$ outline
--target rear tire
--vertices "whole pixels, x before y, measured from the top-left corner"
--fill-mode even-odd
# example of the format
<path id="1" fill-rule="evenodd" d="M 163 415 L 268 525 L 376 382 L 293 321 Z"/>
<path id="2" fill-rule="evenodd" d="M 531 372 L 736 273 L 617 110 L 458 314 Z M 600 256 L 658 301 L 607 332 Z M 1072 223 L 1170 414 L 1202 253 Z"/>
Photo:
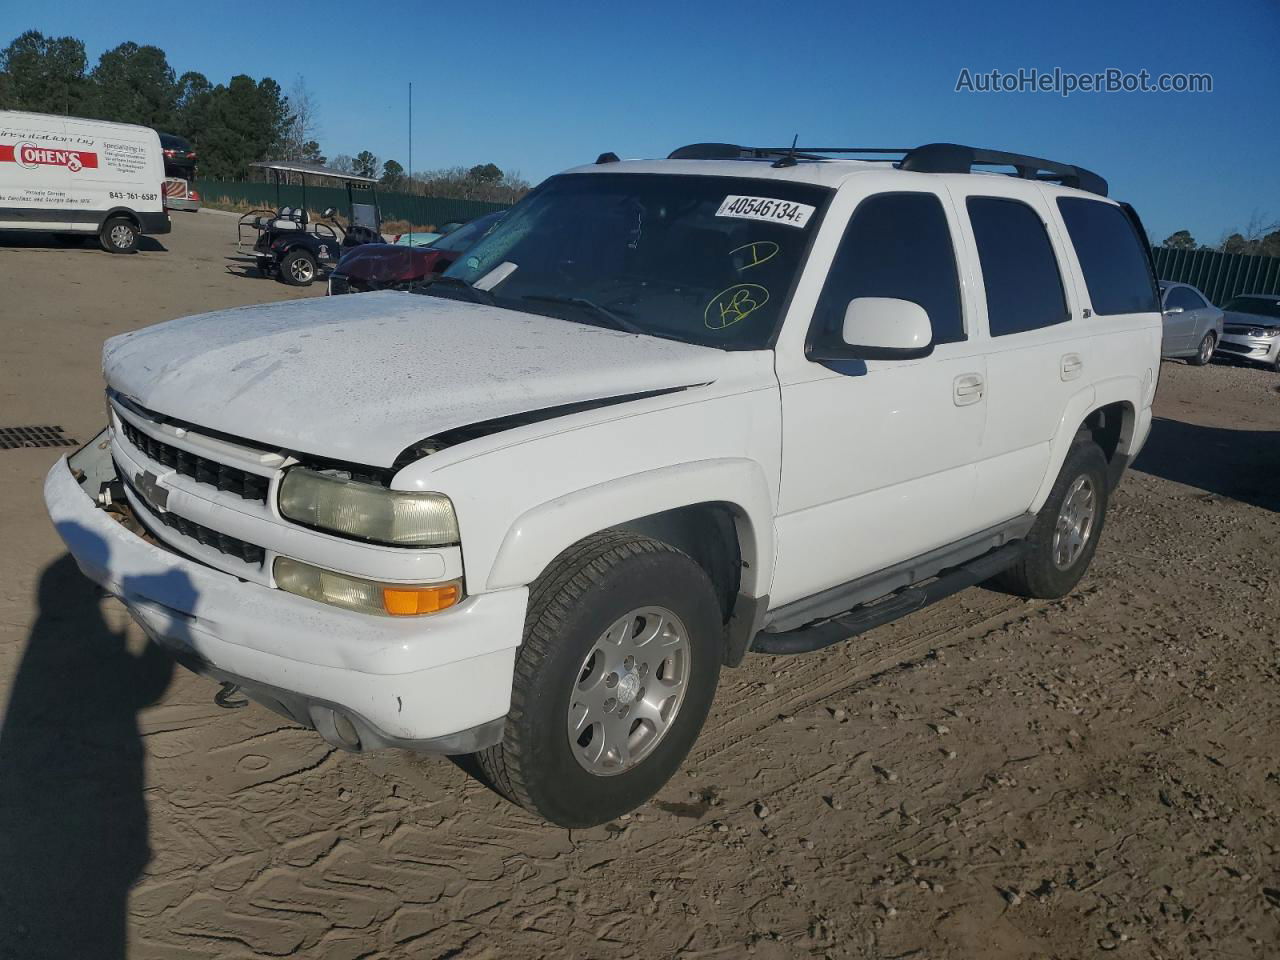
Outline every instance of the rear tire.
<path id="1" fill-rule="evenodd" d="M 1063 597 L 1073 590 L 1085 573 L 1096 551 L 1105 521 L 1109 496 L 1108 464 L 1101 450 L 1091 438 L 1076 438 L 1069 451 L 1059 475 L 1024 544 L 1024 553 L 1018 562 L 994 579 L 995 585 L 1010 592 L 1031 598 L 1052 599 Z"/>
<path id="2" fill-rule="evenodd" d="M 315 280 L 318 274 L 318 265 L 316 260 L 307 250 L 293 250 L 286 254 L 280 263 L 278 276 L 284 283 L 295 286 L 308 286 Z"/>
<path id="3" fill-rule="evenodd" d="M 1216 335 L 1212 332 L 1208 332 L 1201 341 L 1196 354 L 1187 359 L 1189 364 L 1197 366 L 1202 366 L 1208 364 L 1212 359 L 1216 345 Z"/>
<path id="4" fill-rule="evenodd" d="M 112 217 L 104 222 L 99 232 L 99 241 L 105 251 L 115 254 L 131 254 L 137 251 L 139 239 L 138 228 L 134 223 L 123 217 Z"/>
<path id="5" fill-rule="evenodd" d="M 705 571 L 684 553 L 660 541 L 621 531 L 606 531 L 584 539 L 558 556 L 531 588 L 524 639 L 517 656 L 510 709 L 502 742 L 476 755 L 480 769 L 492 785 L 512 801 L 558 825 L 573 828 L 597 825 L 629 811 L 651 798 L 676 771 L 697 738 L 714 698 L 722 656 L 722 617 L 716 593 Z"/>

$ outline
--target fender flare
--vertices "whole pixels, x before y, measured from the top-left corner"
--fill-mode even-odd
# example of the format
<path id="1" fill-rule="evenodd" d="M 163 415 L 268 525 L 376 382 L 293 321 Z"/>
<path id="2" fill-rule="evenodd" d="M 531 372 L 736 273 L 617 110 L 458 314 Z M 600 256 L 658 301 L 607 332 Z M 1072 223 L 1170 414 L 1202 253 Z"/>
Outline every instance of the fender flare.
<path id="1" fill-rule="evenodd" d="M 774 559 L 773 500 L 762 467 L 751 459 L 725 458 L 678 464 L 627 476 L 565 494 L 524 512 L 510 525 L 490 569 L 486 591 L 531 584 L 561 551 L 592 533 L 663 511 L 704 503 L 725 504 L 733 513 L 742 556 L 741 593 L 755 597 L 767 593 L 772 578 Z"/>
<path id="2" fill-rule="evenodd" d="M 1030 506 L 1031 513 L 1038 512 L 1044 504 L 1055 483 L 1077 431 L 1088 415 L 1097 407 L 1095 385 L 1089 385 L 1071 397 L 1065 405 L 1063 413 L 1051 442 L 1047 470 Z"/>
<path id="3" fill-rule="evenodd" d="M 123 217 L 129 220 L 137 227 L 141 230 L 142 226 L 142 222 L 138 213 L 131 208 L 120 206 L 108 209 L 98 221 L 97 230 L 101 231 L 103 227 L 109 219 L 116 217 Z"/>
<path id="4" fill-rule="evenodd" d="M 1030 508 L 1033 513 L 1039 511 L 1047 499 L 1078 430 L 1090 414 L 1103 407 L 1116 403 L 1124 403 L 1132 410 L 1122 427 L 1117 455 L 1127 455 L 1132 447 L 1134 423 L 1140 405 L 1138 401 L 1142 394 L 1140 380 L 1135 377 L 1118 377 L 1101 381 L 1072 396 L 1066 405 L 1051 445 L 1048 470 Z"/>

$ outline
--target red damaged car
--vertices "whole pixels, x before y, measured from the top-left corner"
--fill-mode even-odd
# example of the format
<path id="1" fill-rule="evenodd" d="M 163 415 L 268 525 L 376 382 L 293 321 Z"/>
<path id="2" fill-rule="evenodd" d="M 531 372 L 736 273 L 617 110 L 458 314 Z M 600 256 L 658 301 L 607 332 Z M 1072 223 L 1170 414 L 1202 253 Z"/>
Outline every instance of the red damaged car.
<path id="1" fill-rule="evenodd" d="M 507 214 L 505 210 L 484 215 L 469 222 L 426 246 L 417 247 L 394 244 L 367 244 L 353 248 L 343 255 L 328 278 L 328 293 L 332 295 L 387 290 L 402 290 L 442 272 L 492 229 Z"/>

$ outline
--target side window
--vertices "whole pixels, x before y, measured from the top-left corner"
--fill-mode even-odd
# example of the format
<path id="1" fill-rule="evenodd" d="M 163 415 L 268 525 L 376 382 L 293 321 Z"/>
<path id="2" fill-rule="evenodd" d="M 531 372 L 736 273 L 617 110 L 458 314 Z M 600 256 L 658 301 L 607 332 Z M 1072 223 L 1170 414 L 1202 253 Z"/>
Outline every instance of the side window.
<path id="1" fill-rule="evenodd" d="M 967 199 L 966 205 L 974 233 L 986 293 L 989 328 L 993 337 L 1028 331 L 1064 322 L 1069 318 L 1058 264 L 1042 220 L 1033 208 L 1019 201 L 1002 198 L 973 196 Z"/>
<path id="2" fill-rule="evenodd" d="M 936 345 L 965 340 L 956 262 L 949 228 L 940 199 L 932 193 L 893 193 L 873 196 L 862 201 L 853 214 L 834 259 L 815 312 L 813 329 L 816 340 L 840 339 L 846 308 L 851 300 L 861 297 L 880 297 L 904 299 L 919 304 L 929 315 Z"/>
<path id="3" fill-rule="evenodd" d="M 1081 266 L 1094 312 L 1099 315 L 1109 315 L 1158 311 L 1144 241 L 1139 237 L 1131 221 L 1119 207 L 1108 203 L 1073 197 L 1059 197 L 1057 203 Z"/>
<path id="4" fill-rule="evenodd" d="M 1203 301 L 1192 291 L 1185 287 L 1172 287 L 1166 298 L 1166 307 L 1178 307 L 1188 311 L 1201 309 L 1204 305 Z"/>

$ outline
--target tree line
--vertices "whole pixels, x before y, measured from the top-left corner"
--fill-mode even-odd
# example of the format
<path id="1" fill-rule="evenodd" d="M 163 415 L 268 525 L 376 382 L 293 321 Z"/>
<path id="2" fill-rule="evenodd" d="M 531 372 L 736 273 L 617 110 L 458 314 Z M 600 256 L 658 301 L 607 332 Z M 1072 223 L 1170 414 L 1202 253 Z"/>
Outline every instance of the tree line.
<path id="1" fill-rule="evenodd" d="M 275 79 L 239 74 L 216 84 L 197 71 L 177 73 L 159 47 L 126 42 L 104 52 L 91 68 L 83 41 L 71 36 L 51 37 L 29 29 L 0 50 L 0 108 L 138 124 L 186 138 L 195 145 L 200 177 L 216 180 L 249 180 L 252 162 L 275 159 L 325 164 L 326 160 L 320 143 L 319 108 L 301 76 L 286 95 Z M 355 156 L 337 155 L 329 163 L 330 168 L 380 179 L 390 189 L 423 195 L 514 202 L 526 193 L 530 185 L 514 171 L 505 172 L 492 163 L 409 174 L 394 158 L 383 161 L 366 149 Z"/>
<path id="2" fill-rule="evenodd" d="M 1274 222 L 1256 213 L 1245 228 L 1226 232 L 1216 244 L 1198 243 L 1189 230 L 1179 230 L 1164 239 L 1161 245 L 1168 248 L 1186 250 L 1211 250 L 1229 254 L 1258 255 L 1280 257 L 1280 222 Z"/>

